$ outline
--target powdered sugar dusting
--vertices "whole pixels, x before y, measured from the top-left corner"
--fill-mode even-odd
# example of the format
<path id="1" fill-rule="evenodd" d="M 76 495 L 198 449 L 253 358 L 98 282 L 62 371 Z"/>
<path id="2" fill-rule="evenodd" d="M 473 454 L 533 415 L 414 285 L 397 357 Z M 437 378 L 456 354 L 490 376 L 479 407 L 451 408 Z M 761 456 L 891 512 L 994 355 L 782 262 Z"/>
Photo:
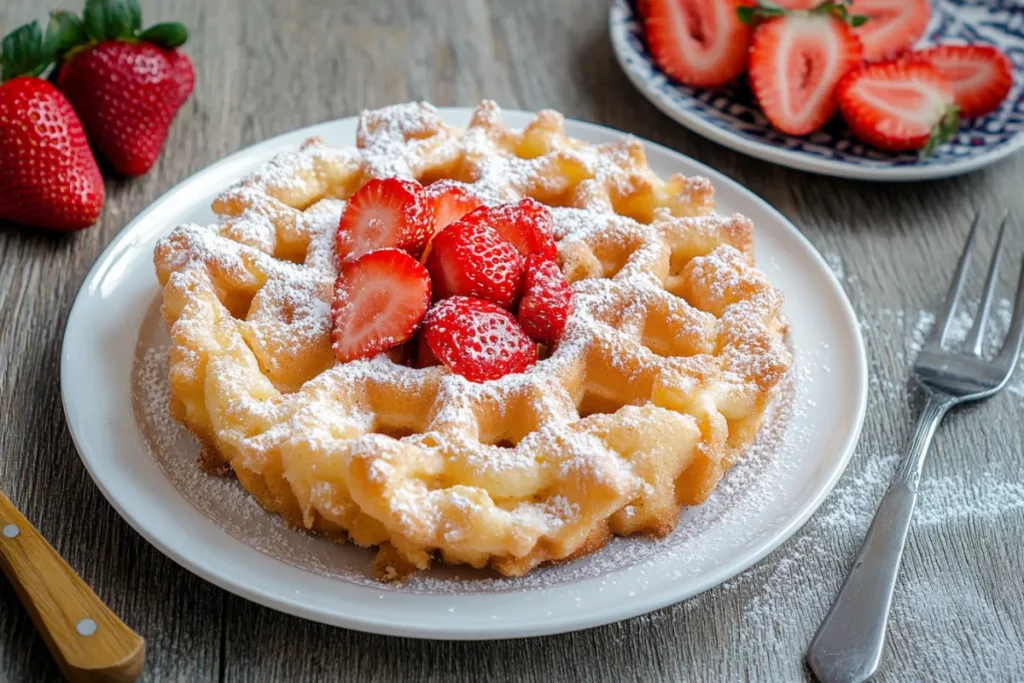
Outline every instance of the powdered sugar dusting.
<path id="1" fill-rule="evenodd" d="M 984 336 L 986 352 L 992 353 L 1001 346 L 1009 328 L 1013 311 L 1013 302 L 1006 298 L 1001 298 L 994 304 Z M 970 312 L 977 309 L 977 302 L 966 302 L 954 313 L 947 332 L 947 345 L 954 347 L 963 343 L 972 327 L 974 319 Z M 915 314 L 912 331 L 907 340 L 906 348 L 908 356 L 911 360 L 921 348 L 935 324 L 935 315 L 928 311 L 920 311 Z M 1024 408 L 1024 371 L 1017 371 L 1006 387 L 1006 391 L 1017 399 L 1022 408 Z"/>
<path id="2" fill-rule="evenodd" d="M 754 445 L 723 481 L 705 504 L 685 511 L 675 532 L 661 540 L 644 537 L 618 538 L 598 553 L 573 563 L 540 568 L 522 578 L 510 579 L 486 571 L 438 566 L 415 575 L 398 587 L 382 585 L 370 575 L 371 551 L 289 529 L 278 515 L 265 512 L 232 477 L 209 475 L 196 466 L 200 445 L 168 414 L 167 336 L 155 302 L 142 326 L 133 374 L 133 399 L 137 420 L 155 459 L 178 490 L 203 513 L 237 539 L 276 558 L 310 571 L 386 591 L 451 594 L 541 589 L 610 574 L 626 567 L 644 566 L 666 556 L 690 557 L 715 550 L 704 546 L 708 531 L 719 526 L 725 519 L 756 521 L 760 510 L 779 495 L 778 476 L 792 467 L 789 461 L 800 449 L 807 435 L 790 427 L 790 417 L 800 410 L 800 382 L 807 382 L 808 372 L 799 370 L 784 386 Z M 558 496 L 549 499 L 537 522 L 545 526 L 570 522 L 576 514 L 572 503 Z M 497 469 L 516 468 L 515 449 L 502 449 L 502 457 L 488 460 Z M 677 571 L 681 578 L 687 573 L 684 562 Z M 379 469 L 389 466 L 378 459 L 373 466 Z M 465 383 L 464 379 L 452 376 L 448 382 Z M 580 459 L 571 466 L 591 467 Z M 589 446 L 582 451 L 591 455 L 598 451 Z M 466 497 L 462 503 L 470 508 L 475 504 Z M 487 385 L 472 385 L 479 390 Z"/>
<path id="3" fill-rule="evenodd" d="M 210 227 L 183 225 L 158 244 L 155 258 L 175 336 L 173 389 L 196 433 L 259 479 L 281 470 L 291 494 L 286 512 L 309 528 L 324 520 L 358 536 L 353 515 L 330 518 L 328 510 L 351 505 L 377 525 L 363 538 L 390 538 L 401 557 L 419 566 L 434 549 L 447 561 L 479 563 L 481 551 L 502 571 L 516 573 L 571 552 L 585 536 L 565 528 L 593 529 L 609 520 L 617 534 L 665 527 L 676 506 L 668 500 L 676 485 L 663 471 L 692 465 L 696 447 L 716 465 L 755 436 L 763 411 L 790 364 L 778 315 L 783 297 L 753 265 L 751 223 L 740 216 L 713 216 L 709 183 L 675 176 L 663 181 L 647 167 L 641 143 L 631 138 L 596 147 L 566 138 L 560 113 L 543 111 L 521 132 L 493 124 L 497 106 L 484 102 L 466 130 L 446 125 L 428 103 L 413 103 L 362 113 L 357 130 L 358 149 L 334 153 L 315 140 L 271 163 L 213 202 L 222 223 Z M 476 384 L 491 375 L 492 350 L 457 341 L 465 364 L 484 366 L 484 372 L 408 367 L 401 348 L 368 361 L 337 362 L 330 349 L 330 310 L 344 320 L 347 300 L 332 289 L 332 250 L 339 202 L 372 176 L 431 178 L 451 173 L 485 195 L 513 199 L 526 196 L 574 206 L 552 212 L 560 263 L 576 299 L 564 331 L 539 362 L 530 366 L 536 348 L 509 316 L 487 333 L 498 356 L 525 370 Z M 681 485 L 695 501 L 715 486 L 723 469 L 695 466 Z M 633 524 L 621 525 L 615 511 L 634 502 Z M 318 486 L 330 474 L 344 474 L 344 488 Z M 315 473 L 312 463 L 338 453 L 333 465 Z M 657 451 L 660 468 L 637 463 Z"/>

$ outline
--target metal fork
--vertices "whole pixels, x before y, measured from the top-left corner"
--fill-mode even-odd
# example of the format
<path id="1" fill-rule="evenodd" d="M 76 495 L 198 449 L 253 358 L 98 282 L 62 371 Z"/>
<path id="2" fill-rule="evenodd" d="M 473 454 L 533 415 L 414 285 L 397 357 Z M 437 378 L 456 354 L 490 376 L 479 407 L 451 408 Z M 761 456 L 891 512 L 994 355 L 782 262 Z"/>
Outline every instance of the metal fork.
<path id="1" fill-rule="evenodd" d="M 961 403 L 991 397 L 1005 386 L 1013 372 L 1024 341 L 1024 269 L 1022 265 L 1009 331 L 998 353 L 991 360 L 983 356 L 984 333 L 996 288 L 1007 219 L 1004 213 L 977 314 L 961 351 L 943 347 L 966 277 L 980 218 L 975 218 L 942 309 L 912 368 L 913 375 L 924 391 L 926 399 L 915 434 L 877 510 L 862 547 L 836 599 L 808 648 L 807 663 L 823 683 L 848 683 L 865 681 L 875 674 L 880 662 L 893 592 L 916 501 L 922 465 L 937 426 L 950 408 Z"/>

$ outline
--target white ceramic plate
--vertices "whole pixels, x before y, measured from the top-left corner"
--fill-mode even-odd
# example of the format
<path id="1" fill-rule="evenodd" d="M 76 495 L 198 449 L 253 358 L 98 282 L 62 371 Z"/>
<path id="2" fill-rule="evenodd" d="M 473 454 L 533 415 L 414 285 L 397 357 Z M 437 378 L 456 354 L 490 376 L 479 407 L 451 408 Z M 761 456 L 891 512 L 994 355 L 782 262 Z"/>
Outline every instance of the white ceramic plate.
<path id="1" fill-rule="evenodd" d="M 867 380 L 865 355 L 852 307 L 825 262 L 798 230 L 767 203 L 717 172 L 661 146 L 646 143 L 651 167 L 663 175 L 678 171 L 712 178 L 721 212 L 743 212 L 755 221 L 758 263 L 786 294 L 796 362 L 788 392 L 755 450 L 731 472 L 706 505 L 686 510 L 677 531 L 664 540 L 619 539 L 588 559 L 539 570 L 522 579 L 506 579 L 473 570 L 434 569 L 400 586 L 381 585 L 368 578 L 371 552 L 285 529 L 277 518 L 253 506 L 236 482 L 201 474 L 193 463 L 199 446 L 176 431 L 165 410 L 166 388 L 161 346 L 166 340 L 155 313 L 159 292 L 152 265 L 154 243 L 180 222 L 211 222 L 209 206 L 215 194 L 279 151 L 293 148 L 313 134 L 336 146 L 353 145 L 356 119 L 348 118 L 296 131 L 245 149 L 202 171 L 175 187 L 130 223 L 102 254 L 83 285 L 67 322 L 61 372 L 64 407 L 74 441 L 89 472 L 112 505 L 146 539 L 185 568 L 227 590 L 267 606 L 318 621 L 382 634 L 451 639 L 487 639 L 559 633 L 604 624 L 652 611 L 714 587 L 757 562 L 795 532 L 817 508 L 839 478 L 855 446 L 864 416 Z M 569 135 L 597 143 L 617 139 L 621 133 L 591 124 L 566 121 Z M 466 124 L 469 109 L 443 110 L 449 122 Z M 522 127 L 530 116 L 521 112 L 505 112 L 509 124 Z"/>
<path id="2" fill-rule="evenodd" d="M 955 138 L 924 159 L 913 153 L 889 154 L 859 143 L 838 118 L 810 136 L 794 137 L 776 131 L 761 112 L 748 86 L 742 82 L 716 89 L 695 89 L 678 83 L 661 71 L 649 53 L 641 23 L 636 14 L 636 0 L 613 0 L 608 22 L 612 46 L 621 67 L 635 87 L 665 114 L 696 133 L 732 149 L 769 162 L 823 175 L 879 181 L 925 180 L 953 176 L 987 166 L 1024 147 L 1024 80 L 1019 75 L 1024 66 L 1024 4 L 1017 0 L 933 0 L 930 24 L 918 47 L 940 44 L 989 44 L 1001 48 L 1016 65 L 1017 75 L 1013 88 L 999 109 L 986 116 L 964 121 Z"/>

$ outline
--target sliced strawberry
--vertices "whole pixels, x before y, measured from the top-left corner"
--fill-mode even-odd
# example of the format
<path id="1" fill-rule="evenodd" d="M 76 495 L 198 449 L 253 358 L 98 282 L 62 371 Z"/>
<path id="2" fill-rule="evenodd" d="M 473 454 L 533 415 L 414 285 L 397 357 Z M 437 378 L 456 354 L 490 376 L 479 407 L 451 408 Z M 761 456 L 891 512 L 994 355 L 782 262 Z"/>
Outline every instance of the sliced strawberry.
<path id="1" fill-rule="evenodd" d="M 514 247 L 488 226 L 458 221 L 451 224 L 434 237 L 426 266 L 433 280 L 436 296 L 441 299 L 457 295 L 478 297 L 489 300 L 507 308 L 512 306 L 520 293 L 523 271 L 523 258 Z"/>
<path id="2" fill-rule="evenodd" d="M 959 120 L 958 109 L 955 104 L 953 84 L 929 63 L 901 60 L 865 65 L 852 71 L 843 78 L 836 88 L 836 96 L 841 113 L 855 136 L 867 143 L 884 150 L 901 151 L 924 149 L 926 154 L 955 135 Z"/>
<path id="3" fill-rule="evenodd" d="M 547 258 L 553 260 L 557 258 L 557 250 L 552 234 L 552 221 L 550 210 L 543 204 L 531 198 L 524 198 L 518 202 L 489 207 L 480 207 L 463 217 L 463 221 L 474 224 L 486 225 L 494 229 L 503 238 L 514 246 L 524 258 L 536 252 Z"/>
<path id="4" fill-rule="evenodd" d="M 415 181 L 390 178 L 370 180 L 351 197 L 342 214 L 337 233 L 338 256 L 343 259 L 357 258 L 363 254 L 380 248 L 397 248 L 418 256 L 422 251 L 432 233 L 433 217 L 430 205 L 424 198 L 422 187 Z"/>
<path id="5" fill-rule="evenodd" d="M 537 254 L 529 256 L 526 262 L 524 282 L 524 293 L 521 300 L 517 317 L 525 332 L 535 341 L 549 345 L 556 343 L 562 335 L 569 315 L 572 310 L 572 291 L 556 262 L 545 260 Z"/>
<path id="6" fill-rule="evenodd" d="M 436 357 L 451 371 L 477 383 L 498 378 L 508 374 L 523 372 L 537 362 L 537 347 L 527 336 L 516 320 L 509 312 L 490 302 L 475 298 L 458 296 L 440 302 L 430 310 L 423 322 L 423 338 Z"/>
<path id="7" fill-rule="evenodd" d="M 834 113 L 836 106 L 833 94 L 834 86 L 844 74 L 862 62 L 862 47 L 846 20 L 827 11 L 787 13 L 760 24 L 755 31 L 750 49 L 750 80 L 752 88 L 766 116 L 775 128 L 790 135 L 805 135 L 822 127 Z"/>
<path id="8" fill-rule="evenodd" d="M 893 59 L 908 51 L 926 32 L 931 13 L 930 0 L 853 0 L 849 10 L 852 14 L 867 17 L 867 21 L 853 30 L 864 45 L 864 59 L 869 62 Z"/>
<path id="9" fill-rule="evenodd" d="M 956 104 L 960 107 L 962 117 L 974 117 L 983 115 L 995 110 L 1007 96 L 1013 84 L 1013 64 L 1005 54 L 996 48 L 986 45 L 955 46 L 945 45 L 911 53 L 909 59 L 929 62 L 952 82 Z"/>
<path id="10" fill-rule="evenodd" d="M 355 260 L 345 262 L 336 281 L 332 312 L 332 345 L 337 359 L 342 362 L 373 356 L 382 351 L 398 346 L 412 337 L 428 309 L 431 295 L 431 281 L 425 268 L 407 253 L 397 249 L 381 249 L 364 254 Z"/>
<path id="11" fill-rule="evenodd" d="M 666 74 L 687 85 L 698 87 L 715 87 L 731 82 L 746 70 L 748 61 L 747 51 L 753 29 L 738 19 L 736 8 L 753 5 L 753 0 L 648 0 L 646 11 L 646 35 L 650 50 L 657 64 Z"/>
<path id="12" fill-rule="evenodd" d="M 481 206 L 483 202 L 474 194 L 470 190 L 466 184 L 450 180 L 443 180 L 432 183 L 424 189 L 424 196 L 431 206 L 434 218 L 433 234 L 437 233 L 449 224 L 460 219 L 468 213 Z"/>

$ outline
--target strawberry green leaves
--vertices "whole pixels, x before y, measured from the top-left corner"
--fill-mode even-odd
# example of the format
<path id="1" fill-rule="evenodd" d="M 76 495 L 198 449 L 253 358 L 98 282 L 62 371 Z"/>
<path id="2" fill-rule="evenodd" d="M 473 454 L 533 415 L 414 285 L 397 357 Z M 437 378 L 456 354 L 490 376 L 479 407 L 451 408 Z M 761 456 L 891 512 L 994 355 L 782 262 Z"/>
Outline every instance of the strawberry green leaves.
<path id="1" fill-rule="evenodd" d="M 89 38 L 96 43 L 109 39 L 141 40 L 154 43 L 170 50 L 185 43 L 187 39 L 187 30 L 184 25 L 174 22 L 157 24 L 143 32 L 142 27 L 141 10 L 136 0 L 87 0 L 83 16 L 84 22 Z"/>
<path id="2" fill-rule="evenodd" d="M 920 154 L 923 158 L 932 154 L 937 147 L 947 142 L 955 137 L 960 123 L 960 108 L 955 105 L 949 105 L 946 108 L 942 117 L 933 129 L 930 138 Z"/>
<path id="3" fill-rule="evenodd" d="M 150 42 L 167 49 L 177 48 L 187 41 L 188 33 L 186 27 L 179 23 L 161 23 L 142 31 L 141 10 L 137 0 L 87 0 L 81 18 L 72 12 L 61 10 L 52 12 L 44 34 L 37 22 L 32 22 L 16 29 L 4 38 L 0 55 L 0 79 L 5 81 L 20 75 L 41 76 L 51 64 L 104 41 L 113 39 L 131 42 Z"/>
<path id="4" fill-rule="evenodd" d="M 172 49 L 178 47 L 186 42 L 188 35 L 186 27 L 180 23 L 173 22 L 171 23 L 163 23 L 155 25 L 143 32 L 139 36 L 142 40 L 156 44 L 168 49 Z"/>
<path id="5" fill-rule="evenodd" d="M 113 38 L 135 38 L 141 27 L 141 9 L 138 4 L 137 0 L 87 0 L 83 14 L 83 22 L 89 38 L 93 41 L 98 42 Z"/>
<path id="6" fill-rule="evenodd" d="M 79 17 L 71 12 L 63 10 L 56 10 L 51 13 L 50 19 L 47 27 L 46 42 L 53 50 L 54 58 L 65 53 L 73 47 L 85 43 L 88 39 L 85 27 Z"/>
<path id="7" fill-rule="evenodd" d="M 0 55 L 0 81 L 6 81 L 20 75 L 39 76 L 67 49 L 84 39 L 85 34 L 80 21 L 71 13 L 58 11 L 53 13 L 44 34 L 36 21 L 18 27 L 3 39 Z"/>
<path id="8" fill-rule="evenodd" d="M 856 28 L 868 21 L 869 16 L 849 14 L 849 0 L 825 1 L 808 10 L 788 10 L 768 0 L 759 0 L 756 5 L 737 8 L 737 15 L 742 22 L 753 26 L 760 21 L 764 21 L 783 16 L 790 13 L 803 12 L 812 15 L 831 15 Z"/>
<path id="9" fill-rule="evenodd" d="M 785 15 L 789 11 L 766 0 L 760 0 L 755 6 L 744 6 L 737 8 L 737 15 L 741 22 L 750 25 L 754 25 L 760 20 L 765 20 Z"/>
<path id="10" fill-rule="evenodd" d="M 39 76 L 53 60 L 55 53 L 43 39 L 43 34 L 37 22 L 33 21 L 16 29 L 3 39 L 0 57 L 0 79 L 6 81 L 21 75 L 26 75 Z"/>

